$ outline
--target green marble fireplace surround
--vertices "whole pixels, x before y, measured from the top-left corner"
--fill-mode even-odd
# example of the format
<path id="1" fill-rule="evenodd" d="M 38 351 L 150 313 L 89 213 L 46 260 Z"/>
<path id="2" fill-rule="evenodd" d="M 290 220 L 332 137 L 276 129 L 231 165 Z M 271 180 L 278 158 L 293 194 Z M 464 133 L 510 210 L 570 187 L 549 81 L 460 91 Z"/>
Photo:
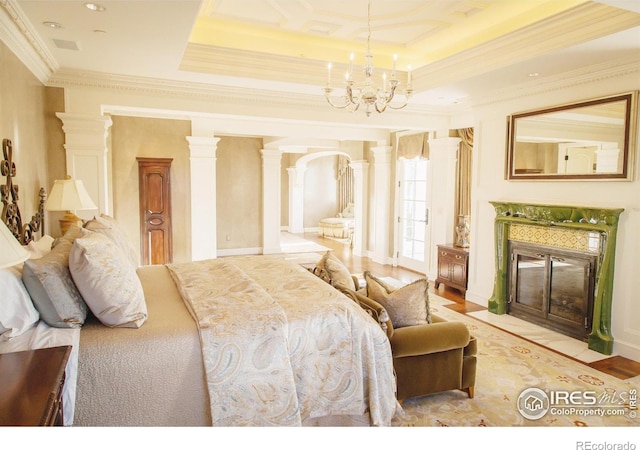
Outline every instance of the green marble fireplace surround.
<path id="1" fill-rule="evenodd" d="M 496 314 L 506 314 L 508 307 L 508 298 L 509 242 L 512 228 L 521 230 L 527 227 L 546 227 L 545 229 L 535 228 L 540 231 L 535 235 L 561 234 L 576 235 L 576 240 L 581 240 L 587 233 L 588 239 L 597 240 L 597 262 L 593 300 L 592 328 L 588 338 L 589 349 L 608 355 L 612 353 L 614 340 L 611 331 L 611 312 L 615 258 L 616 239 L 619 217 L 624 209 L 613 209 L 570 206 L 563 206 L 491 201 L 496 211 L 495 226 L 495 257 L 496 273 L 493 293 L 488 305 L 489 311 Z"/>

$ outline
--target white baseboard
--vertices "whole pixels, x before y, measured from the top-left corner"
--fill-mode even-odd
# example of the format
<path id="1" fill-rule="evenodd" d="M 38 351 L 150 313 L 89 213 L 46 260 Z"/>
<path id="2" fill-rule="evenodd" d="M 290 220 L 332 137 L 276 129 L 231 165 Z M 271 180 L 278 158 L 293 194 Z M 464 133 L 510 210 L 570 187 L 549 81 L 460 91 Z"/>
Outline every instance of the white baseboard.
<path id="1" fill-rule="evenodd" d="M 264 253 L 263 252 L 262 248 L 238 248 L 234 249 L 217 249 L 217 255 L 222 257 L 227 256 L 252 255 L 256 255 Z"/>
<path id="2" fill-rule="evenodd" d="M 631 344 L 620 340 L 614 337 L 613 354 L 622 356 L 629 359 L 640 362 L 640 348 L 636 345 Z"/>
<path id="3" fill-rule="evenodd" d="M 488 307 L 488 298 L 490 298 L 483 294 L 482 294 L 469 290 L 466 291 L 465 300 L 469 301 L 484 307 Z"/>

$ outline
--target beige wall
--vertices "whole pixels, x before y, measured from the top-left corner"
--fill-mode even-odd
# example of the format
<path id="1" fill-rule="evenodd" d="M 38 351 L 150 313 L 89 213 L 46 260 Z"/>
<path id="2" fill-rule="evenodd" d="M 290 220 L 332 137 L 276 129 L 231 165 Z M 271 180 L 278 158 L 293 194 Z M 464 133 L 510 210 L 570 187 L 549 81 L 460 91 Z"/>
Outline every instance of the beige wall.
<path id="1" fill-rule="evenodd" d="M 129 240 L 136 251 L 140 254 L 140 234 L 138 172 L 137 157 L 173 158 L 170 174 L 171 180 L 173 245 L 173 262 L 181 262 L 190 260 L 190 210 L 189 147 L 186 137 L 191 135 L 190 121 L 114 116 L 111 131 L 111 152 L 113 176 L 113 191 L 114 217 L 122 225 Z"/>
<path id="2" fill-rule="evenodd" d="M 262 230 L 262 156 L 263 140 L 256 138 L 222 137 L 218 144 L 216 153 L 217 159 L 217 236 L 219 249 L 243 249 L 262 248 L 263 235 Z"/>
<path id="3" fill-rule="evenodd" d="M 45 88 L 2 42 L 0 44 L 0 139 L 11 139 L 13 146 L 13 156 L 12 160 L 16 167 L 15 184 L 19 186 L 19 206 L 23 222 L 28 222 L 37 209 L 38 194 L 41 187 L 48 191 L 50 187 L 47 172 L 47 98 Z M 6 178 L 1 176 L 0 184 L 5 184 Z"/>
<path id="4" fill-rule="evenodd" d="M 311 160 L 308 164 L 305 172 L 304 183 L 304 203 L 303 224 L 304 228 L 309 228 L 318 227 L 319 221 L 324 218 L 333 217 L 338 213 L 337 196 L 337 156 L 333 155 Z"/>

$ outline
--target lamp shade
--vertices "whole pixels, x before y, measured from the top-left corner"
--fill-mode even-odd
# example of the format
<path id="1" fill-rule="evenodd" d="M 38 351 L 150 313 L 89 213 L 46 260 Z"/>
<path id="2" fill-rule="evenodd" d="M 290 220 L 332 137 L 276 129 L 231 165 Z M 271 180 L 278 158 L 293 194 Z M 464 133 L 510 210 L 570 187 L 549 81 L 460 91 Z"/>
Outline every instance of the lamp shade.
<path id="1" fill-rule="evenodd" d="M 28 259 L 29 253 L 24 249 L 16 238 L 2 221 L 0 221 L 0 268 L 3 268 L 15 265 Z"/>
<path id="2" fill-rule="evenodd" d="M 54 184 L 45 204 L 45 209 L 49 211 L 61 211 L 84 210 L 97 209 L 97 207 L 93 202 L 85 188 L 81 180 L 74 180 L 69 177 L 64 180 L 55 180 Z"/>

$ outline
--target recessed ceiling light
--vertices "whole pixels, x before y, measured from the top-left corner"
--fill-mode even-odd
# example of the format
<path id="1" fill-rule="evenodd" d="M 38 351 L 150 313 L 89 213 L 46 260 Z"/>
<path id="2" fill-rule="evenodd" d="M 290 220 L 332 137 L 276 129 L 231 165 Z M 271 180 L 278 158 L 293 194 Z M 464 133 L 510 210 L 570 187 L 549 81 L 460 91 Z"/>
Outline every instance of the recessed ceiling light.
<path id="1" fill-rule="evenodd" d="M 529 77 L 534 78 L 539 76 L 540 74 L 537 72 L 532 72 L 528 74 Z"/>
<path id="2" fill-rule="evenodd" d="M 84 6 L 88 9 L 93 10 L 91 11 L 101 12 L 106 10 L 107 9 L 103 6 L 99 4 L 95 3 L 84 3 Z"/>
<path id="3" fill-rule="evenodd" d="M 47 27 L 55 29 L 60 29 L 64 27 L 59 23 L 51 21 L 46 21 L 42 23 Z"/>

